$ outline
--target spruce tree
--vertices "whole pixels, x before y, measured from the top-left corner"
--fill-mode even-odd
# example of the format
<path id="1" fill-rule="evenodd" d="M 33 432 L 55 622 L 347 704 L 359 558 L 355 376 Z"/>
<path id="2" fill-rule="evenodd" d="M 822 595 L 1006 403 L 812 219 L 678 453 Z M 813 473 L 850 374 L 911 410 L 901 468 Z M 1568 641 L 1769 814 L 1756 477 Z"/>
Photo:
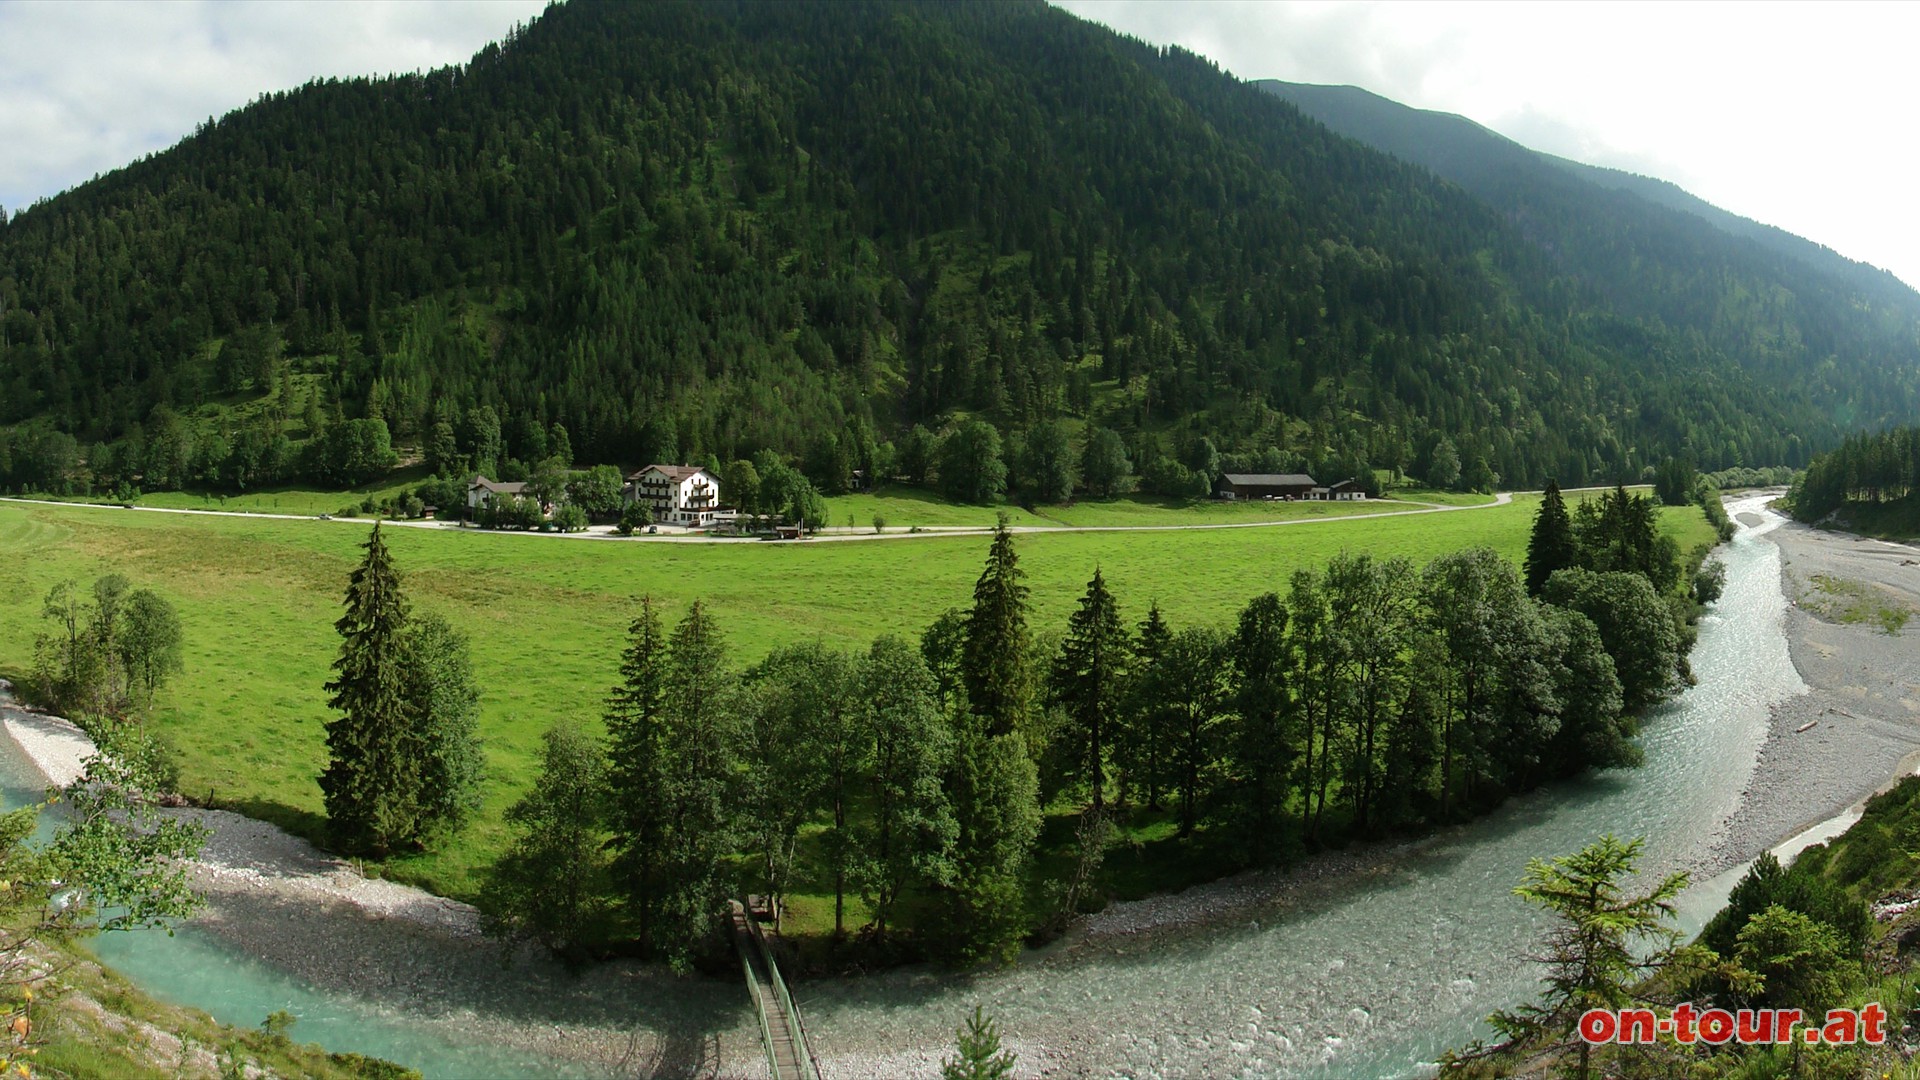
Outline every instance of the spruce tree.
<path id="1" fill-rule="evenodd" d="M 965 623 L 962 674 L 971 710 L 986 721 L 988 735 L 1005 735 L 1023 727 L 1032 703 L 1033 690 L 1030 666 L 1030 638 L 1026 623 L 1027 587 L 1019 583 L 1025 572 L 1021 572 L 1004 516 L 997 527 L 985 568 L 974 589 L 974 605 Z"/>
<path id="2" fill-rule="evenodd" d="M 1127 633 L 1101 573 L 1097 568 L 1078 609 L 1070 618 L 1068 634 L 1054 665 L 1052 684 L 1053 697 L 1067 712 L 1074 768 L 1091 787 L 1091 807 L 1103 808 L 1107 757 L 1112 747 L 1126 669 Z"/>
<path id="3" fill-rule="evenodd" d="M 664 783 L 665 690 L 667 673 L 667 643 L 660 617 L 649 596 L 643 598 L 629 629 L 629 639 L 620 664 L 621 681 L 611 691 L 604 717 L 609 736 L 608 784 L 615 874 L 641 941 L 651 944 L 652 930 L 657 920 L 664 877 L 662 840 L 665 828 Z"/>
<path id="4" fill-rule="evenodd" d="M 669 644 L 663 692 L 666 721 L 662 746 L 663 858 L 660 921 L 654 932 L 655 945 L 677 967 L 685 968 L 711 941 L 723 912 L 729 887 L 722 862 L 735 848 L 729 800 L 735 774 L 733 682 L 724 668 L 725 649 L 721 634 L 703 604 L 696 600 L 675 630 Z"/>
<path id="5" fill-rule="evenodd" d="M 1530 538 L 1524 565 L 1526 588 L 1529 595 L 1538 596 L 1554 571 L 1575 565 L 1578 559 L 1578 546 L 1569 516 L 1556 481 L 1548 480 Z"/>
<path id="6" fill-rule="evenodd" d="M 1254 598 L 1242 611 L 1228 645 L 1234 679 L 1237 722 L 1228 748 L 1234 785 L 1233 815 L 1241 831 L 1247 856 L 1256 863 L 1270 862 L 1280 854 L 1295 744 L 1285 727 L 1287 720 L 1288 653 L 1285 634 L 1290 613 L 1279 595 L 1270 592 Z"/>
<path id="7" fill-rule="evenodd" d="M 962 965 L 1011 962 L 1026 930 L 1024 916 L 1027 876 L 1041 823 L 1037 770 L 1019 733 L 989 734 L 982 718 L 964 717 L 956 742 L 954 763 L 946 785 L 952 799 L 957 830 L 946 930 L 951 936 L 951 959 Z"/>
<path id="8" fill-rule="evenodd" d="M 366 544 L 364 562 L 352 572 L 345 600 L 346 612 L 335 624 L 343 640 L 335 677 L 324 686 L 331 694 L 329 705 L 340 715 L 325 726 L 330 761 L 319 779 L 333 841 L 344 850 L 382 855 L 415 838 L 419 822 L 417 799 L 420 753 L 406 676 L 406 608 L 399 577 L 376 523 Z"/>
<path id="9" fill-rule="evenodd" d="M 1139 789 L 1149 809 L 1159 810 L 1169 762 L 1170 745 L 1176 728 L 1160 691 L 1164 681 L 1162 667 L 1172 634 L 1155 602 L 1137 632 L 1120 724 L 1115 734 L 1115 755 L 1128 798 Z"/>
<path id="10" fill-rule="evenodd" d="M 965 1025 L 956 1031 L 956 1055 L 942 1061 L 942 1080 L 1003 1080 L 1013 1075 L 1017 1060 L 1015 1053 L 1002 1049 L 996 1021 L 985 1016 L 982 1007 L 977 1005 Z"/>
<path id="11" fill-rule="evenodd" d="M 1545 985 L 1540 1002 L 1494 1013 L 1488 1020 L 1508 1039 L 1540 1040 L 1541 1046 L 1560 1047 L 1572 1044 L 1577 1050 L 1577 1077 L 1591 1077 L 1591 1044 L 1573 1037 L 1578 1018 L 1589 1009 L 1618 1009 L 1636 1002 L 1638 988 L 1672 958 L 1678 931 L 1673 928 L 1677 897 L 1689 883 L 1686 872 L 1669 874 L 1646 892 L 1627 894 L 1621 886 L 1633 880 L 1645 839 L 1623 841 L 1608 833 L 1577 853 L 1552 860 L 1532 859 L 1515 894 L 1556 917 L 1544 940 Z"/>

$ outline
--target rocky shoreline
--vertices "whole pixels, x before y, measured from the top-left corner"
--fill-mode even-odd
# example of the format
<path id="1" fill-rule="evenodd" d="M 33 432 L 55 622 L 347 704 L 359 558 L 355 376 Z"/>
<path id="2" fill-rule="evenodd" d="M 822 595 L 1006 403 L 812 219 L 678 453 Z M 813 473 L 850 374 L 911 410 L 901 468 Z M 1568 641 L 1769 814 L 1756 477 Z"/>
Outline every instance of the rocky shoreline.
<path id="1" fill-rule="evenodd" d="M 1740 864 L 1804 829 L 1841 814 L 1915 770 L 1920 761 L 1920 652 L 1912 640 L 1920 631 L 1912 626 L 1893 632 L 1870 620 L 1843 622 L 1825 616 L 1816 577 L 1859 583 L 1887 605 L 1920 613 L 1920 550 L 1904 545 L 1833 533 L 1789 521 L 1767 535 L 1782 552 L 1782 586 L 1789 601 L 1784 626 L 1793 663 L 1809 690 L 1777 706 L 1756 769 L 1720 849 L 1728 866 Z"/>
<path id="2" fill-rule="evenodd" d="M 205 824 L 210 835 L 190 879 L 207 904 L 189 925 L 327 992 L 341 993 L 456 1044 L 486 1043 L 550 1064 L 556 1074 L 617 1076 L 683 1072 L 758 1080 L 768 1073 L 756 1023 L 740 986 L 726 981 L 676 978 L 653 966 L 615 962 L 575 975 L 533 947 L 507 953 L 482 935 L 476 908 L 416 888 L 365 876 L 356 867 L 273 825 L 227 811 L 184 808 L 167 812 Z M 0 682 L 0 724 L 52 787 L 72 783 L 95 748 L 84 732 L 68 721 L 19 706 Z"/>

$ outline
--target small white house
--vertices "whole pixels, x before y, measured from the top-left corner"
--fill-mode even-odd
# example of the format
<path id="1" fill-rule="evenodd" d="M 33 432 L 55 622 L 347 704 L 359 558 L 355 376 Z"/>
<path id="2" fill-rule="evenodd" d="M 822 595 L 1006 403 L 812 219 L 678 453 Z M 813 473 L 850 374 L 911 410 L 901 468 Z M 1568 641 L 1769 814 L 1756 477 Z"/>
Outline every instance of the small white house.
<path id="1" fill-rule="evenodd" d="M 700 525 L 712 524 L 720 515 L 719 482 L 709 471 L 696 466 L 654 464 L 628 475 L 623 493 L 626 503 L 642 502 L 650 508 L 656 521 L 669 524 Z"/>
<path id="2" fill-rule="evenodd" d="M 1356 480 L 1350 479 L 1337 482 L 1330 485 L 1313 487 L 1306 498 L 1312 501 L 1365 501 L 1367 496 Z"/>
<path id="3" fill-rule="evenodd" d="M 483 475 L 476 475 L 468 486 L 467 505 L 470 510 L 524 496 L 527 485 L 523 482 L 499 482 L 491 481 Z"/>

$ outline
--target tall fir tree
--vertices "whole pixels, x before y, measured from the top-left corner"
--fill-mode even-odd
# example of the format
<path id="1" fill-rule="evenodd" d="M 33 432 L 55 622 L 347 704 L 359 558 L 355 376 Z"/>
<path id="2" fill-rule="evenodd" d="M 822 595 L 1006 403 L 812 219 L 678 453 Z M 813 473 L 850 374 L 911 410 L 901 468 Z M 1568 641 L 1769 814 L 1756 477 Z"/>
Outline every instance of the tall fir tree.
<path id="1" fill-rule="evenodd" d="M 724 871 L 725 857 L 736 849 L 729 804 L 735 771 L 732 690 L 736 683 L 725 669 L 725 647 L 720 631 L 702 602 L 695 600 L 670 638 L 663 693 L 666 722 L 663 743 L 663 887 L 660 919 L 654 934 L 656 946 L 676 967 L 684 968 L 713 942 L 726 903 L 728 884 Z"/>
<path id="2" fill-rule="evenodd" d="M 1160 689 L 1164 681 L 1161 669 L 1172 634 L 1155 602 L 1140 625 L 1134 645 L 1121 722 L 1115 737 L 1116 764 L 1120 771 L 1124 797 L 1132 799 L 1137 791 L 1149 809 L 1159 810 L 1166 785 L 1175 725 Z"/>
<path id="3" fill-rule="evenodd" d="M 1108 756 L 1112 750 L 1126 672 L 1128 636 L 1101 572 L 1097 568 L 1078 609 L 1070 618 L 1068 633 L 1051 673 L 1053 699 L 1064 708 L 1070 729 L 1066 736 L 1072 746 L 1073 771 L 1091 787 L 1091 807 L 1103 808 Z"/>
<path id="4" fill-rule="evenodd" d="M 1234 678 L 1236 723 L 1230 748 L 1234 786 L 1233 810 L 1247 856 L 1255 863 L 1269 862 L 1280 856 L 1285 835 L 1284 820 L 1296 743 L 1285 728 L 1288 719 L 1286 631 L 1289 613 L 1280 596 L 1270 592 L 1255 598 L 1243 609 L 1228 644 Z"/>
<path id="5" fill-rule="evenodd" d="M 651 948 L 665 881 L 663 838 L 665 829 L 665 692 L 668 662 L 666 635 L 658 612 L 650 597 L 643 597 L 631 625 L 620 668 L 621 682 L 612 689 L 604 716 L 609 736 L 607 781 L 615 876 L 641 942 Z"/>
<path id="6" fill-rule="evenodd" d="M 362 564 L 352 572 L 345 600 L 346 612 L 335 624 L 343 640 L 340 657 L 333 665 L 336 676 L 324 686 L 330 693 L 329 706 L 341 715 L 325 725 L 330 760 L 320 778 L 332 840 L 343 850 L 383 855 L 415 839 L 420 820 L 417 802 L 421 753 L 406 677 L 406 606 L 397 572 L 376 522 L 367 543 Z"/>
<path id="7" fill-rule="evenodd" d="M 1525 582 L 1528 595 L 1538 596 L 1554 571 L 1577 564 L 1579 552 L 1571 521 L 1556 481 L 1550 479 L 1546 485 L 1530 538 L 1525 563 Z"/>
<path id="8" fill-rule="evenodd" d="M 1033 701 L 1031 646 L 1026 619 L 1028 588 L 1020 583 L 1023 576 L 1004 517 L 995 532 L 986 565 L 974 588 L 974 605 L 965 622 L 962 673 L 971 711 L 985 720 L 988 735 L 1003 735 L 1024 729 Z"/>
<path id="9" fill-rule="evenodd" d="M 953 801 L 957 829 L 952 886 L 947 890 L 948 910 L 945 926 L 951 960 L 964 965 L 1010 962 L 1017 953 L 1025 925 L 1025 888 L 1041 823 L 1037 769 L 1019 733 L 989 734 L 981 717 L 963 717 L 947 786 Z"/>

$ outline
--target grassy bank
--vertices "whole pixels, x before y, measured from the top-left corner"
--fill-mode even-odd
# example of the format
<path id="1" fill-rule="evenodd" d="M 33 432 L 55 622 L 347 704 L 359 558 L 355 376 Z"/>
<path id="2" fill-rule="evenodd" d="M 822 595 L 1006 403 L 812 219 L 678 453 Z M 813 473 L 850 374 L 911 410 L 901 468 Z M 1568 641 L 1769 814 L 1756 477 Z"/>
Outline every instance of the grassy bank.
<path id="1" fill-rule="evenodd" d="M 476 873 L 504 844 L 503 812 L 531 780 L 539 732 L 565 716 L 596 724 L 635 596 L 664 599 L 672 616 L 696 596 L 711 604 L 738 664 L 750 663 L 778 644 L 816 638 L 835 646 L 859 646 L 885 633 L 915 634 L 944 609 L 967 605 L 987 544 L 979 537 L 925 537 L 870 543 L 692 545 L 567 540 L 552 537 L 394 528 L 387 535 L 416 607 L 442 613 L 471 636 L 490 766 L 485 804 L 477 824 L 433 854 L 393 860 L 384 872 L 454 896 L 472 896 Z M 0 672 L 26 670 L 41 622 L 41 599 L 54 583 L 119 572 L 173 600 L 186 628 L 185 670 L 166 694 L 156 722 L 178 747 L 182 788 L 193 796 L 318 836 L 321 801 L 315 777 L 323 762 L 324 683 L 339 645 L 332 624 L 367 524 L 138 513 L 94 508 L 0 503 Z M 1018 538 L 1039 631 L 1060 629 L 1095 567 L 1103 570 L 1130 624 L 1156 599 L 1174 626 L 1226 622 L 1249 598 L 1346 548 L 1416 561 L 1481 544 L 1517 560 L 1523 551 L 1537 500 L 1522 496 L 1511 505 L 1470 511 L 1373 519 L 1337 518 L 1275 528 L 1121 533 L 1062 530 Z M 1712 535 L 1696 507 L 1663 510 L 1662 525 L 1686 551 Z"/>

